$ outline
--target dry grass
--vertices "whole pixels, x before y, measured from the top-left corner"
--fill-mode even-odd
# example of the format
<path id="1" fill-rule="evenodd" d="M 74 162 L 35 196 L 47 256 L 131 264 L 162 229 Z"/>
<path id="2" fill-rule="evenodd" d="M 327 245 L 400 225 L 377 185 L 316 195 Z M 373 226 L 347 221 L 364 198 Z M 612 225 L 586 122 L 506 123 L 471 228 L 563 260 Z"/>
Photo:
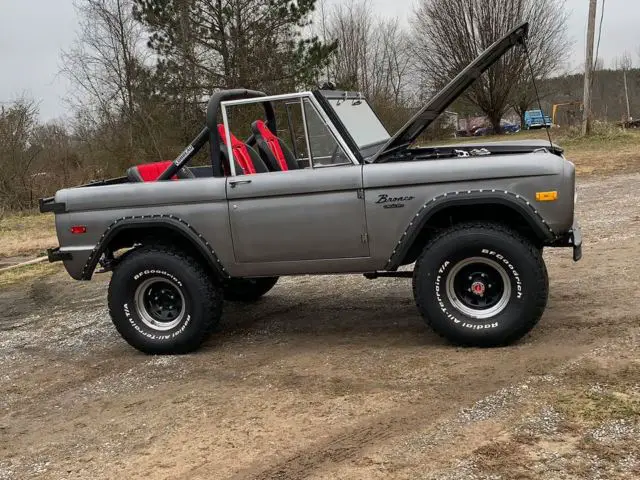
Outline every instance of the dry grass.
<path id="1" fill-rule="evenodd" d="M 624 346 L 607 348 L 605 353 L 590 353 L 556 378 L 557 384 L 540 385 L 533 396 L 522 399 L 513 417 L 504 419 L 499 435 L 474 449 L 471 457 L 477 476 L 455 478 L 499 478 L 536 479 L 561 478 L 569 480 L 581 480 L 586 478 L 640 479 L 640 444 L 636 441 L 640 429 L 640 390 L 637 382 L 640 366 L 635 345 Z"/>
<path id="2" fill-rule="evenodd" d="M 571 421 L 581 424 L 593 425 L 603 422 L 614 420 L 640 420 L 640 392 L 638 382 L 640 371 L 640 363 L 637 357 L 637 353 L 632 350 L 622 353 L 610 354 L 601 358 L 592 358 L 573 368 L 566 389 L 558 395 L 554 402 L 559 410 Z"/>
<path id="3" fill-rule="evenodd" d="M 16 256 L 35 257 L 44 254 L 46 248 L 52 247 L 57 245 L 57 239 L 55 233 L 54 219 L 53 215 L 28 213 L 29 214 L 14 214 L 8 215 L 0 219 L 0 258 L 14 257 Z"/>
<path id="4" fill-rule="evenodd" d="M 602 391 L 585 390 L 581 391 L 566 391 L 561 394 L 558 400 L 557 408 L 570 419 L 576 422 L 592 424 L 611 420 L 636 419 L 640 418 L 640 397 L 629 387 L 623 387 L 616 389 L 602 389 Z"/>

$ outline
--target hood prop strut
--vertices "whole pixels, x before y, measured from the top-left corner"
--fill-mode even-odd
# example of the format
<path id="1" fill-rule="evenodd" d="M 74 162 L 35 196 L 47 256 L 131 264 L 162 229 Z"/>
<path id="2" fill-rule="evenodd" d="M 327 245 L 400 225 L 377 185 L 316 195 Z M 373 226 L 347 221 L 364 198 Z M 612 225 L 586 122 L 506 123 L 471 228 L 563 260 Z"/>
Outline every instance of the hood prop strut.
<path id="1" fill-rule="evenodd" d="M 550 145 L 551 152 L 554 148 L 554 147 L 550 132 L 551 125 L 546 124 L 546 118 L 543 110 L 539 93 L 536 82 L 535 75 L 532 63 L 531 58 L 526 39 L 522 38 L 522 44 L 524 49 L 532 79 L 532 83 L 536 97 L 538 106 L 542 115 L 543 127 L 546 130 Z"/>

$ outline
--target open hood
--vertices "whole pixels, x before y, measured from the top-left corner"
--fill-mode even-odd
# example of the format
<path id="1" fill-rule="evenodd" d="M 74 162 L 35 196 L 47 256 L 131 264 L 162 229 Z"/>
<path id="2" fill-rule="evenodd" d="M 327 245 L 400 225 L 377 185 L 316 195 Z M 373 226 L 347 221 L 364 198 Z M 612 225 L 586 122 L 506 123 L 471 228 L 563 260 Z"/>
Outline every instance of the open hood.
<path id="1" fill-rule="evenodd" d="M 507 52 L 517 44 L 524 42 L 527 36 L 529 24 L 526 22 L 513 29 L 493 44 L 482 53 L 437 94 L 392 137 L 386 143 L 371 161 L 384 161 L 385 157 L 392 153 L 407 147 L 412 144 L 425 129 L 478 78 Z"/>

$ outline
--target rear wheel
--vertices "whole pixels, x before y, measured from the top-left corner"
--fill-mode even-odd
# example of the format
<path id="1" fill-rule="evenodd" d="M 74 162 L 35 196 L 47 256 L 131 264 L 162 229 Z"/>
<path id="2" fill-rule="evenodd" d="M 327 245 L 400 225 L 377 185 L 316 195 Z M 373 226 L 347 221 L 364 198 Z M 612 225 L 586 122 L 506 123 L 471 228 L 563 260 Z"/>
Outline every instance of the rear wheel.
<path id="1" fill-rule="evenodd" d="M 435 331 L 456 344 L 471 346 L 501 346 L 515 341 L 530 331 L 539 320 L 545 308 L 548 294 L 548 281 L 546 269 L 540 250 L 515 232 L 501 225 L 462 224 L 444 232 L 430 242 L 416 263 L 413 282 L 414 295 L 420 312 Z"/>
<path id="2" fill-rule="evenodd" d="M 109 287 L 108 302 L 112 320 L 120 335 L 134 348 L 149 354 L 177 354 L 190 352 L 198 348 L 214 329 L 222 315 L 222 289 L 214 284 L 210 275 L 196 260 L 178 250 L 162 246 L 146 246 L 133 251 L 126 255 L 114 270 Z"/>
<path id="3" fill-rule="evenodd" d="M 278 281 L 278 277 L 262 277 L 260 278 L 237 278 L 228 280 L 223 287 L 225 300 L 243 302 L 252 302 L 256 301 L 273 288 Z"/>

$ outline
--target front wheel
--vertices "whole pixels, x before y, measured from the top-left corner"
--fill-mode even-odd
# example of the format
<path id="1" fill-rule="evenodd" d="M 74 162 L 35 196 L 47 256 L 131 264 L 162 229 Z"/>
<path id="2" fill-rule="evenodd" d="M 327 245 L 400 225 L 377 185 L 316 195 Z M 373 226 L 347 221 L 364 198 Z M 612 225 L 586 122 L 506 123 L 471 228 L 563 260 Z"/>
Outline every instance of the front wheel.
<path id="1" fill-rule="evenodd" d="M 430 242 L 416 263 L 413 280 L 414 297 L 421 314 L 437 333 L 459 345 L 488 347 L 506 345 L 520 339 L 536 325 L 545 309 L 548 295 L 548 281 L 546 269 L 540 250 L 515 232 L 501 225 L 485 224 L 462 224 L 445 231 Z"/>
<path id="2" fill-rule="evenodd" d="M 109 309 L 113 323 L 120 334 L 134 348 L 149 354 L 178 354 L 193 351 L 210 335 L 222 316 L 222 292 L 220 287 L 215 285 L 208 271 L 193 258 L 178 250 L 165 246 L 145 246 L 128 253 L 114 270 L 109 287 L 108 296 Z"/>

